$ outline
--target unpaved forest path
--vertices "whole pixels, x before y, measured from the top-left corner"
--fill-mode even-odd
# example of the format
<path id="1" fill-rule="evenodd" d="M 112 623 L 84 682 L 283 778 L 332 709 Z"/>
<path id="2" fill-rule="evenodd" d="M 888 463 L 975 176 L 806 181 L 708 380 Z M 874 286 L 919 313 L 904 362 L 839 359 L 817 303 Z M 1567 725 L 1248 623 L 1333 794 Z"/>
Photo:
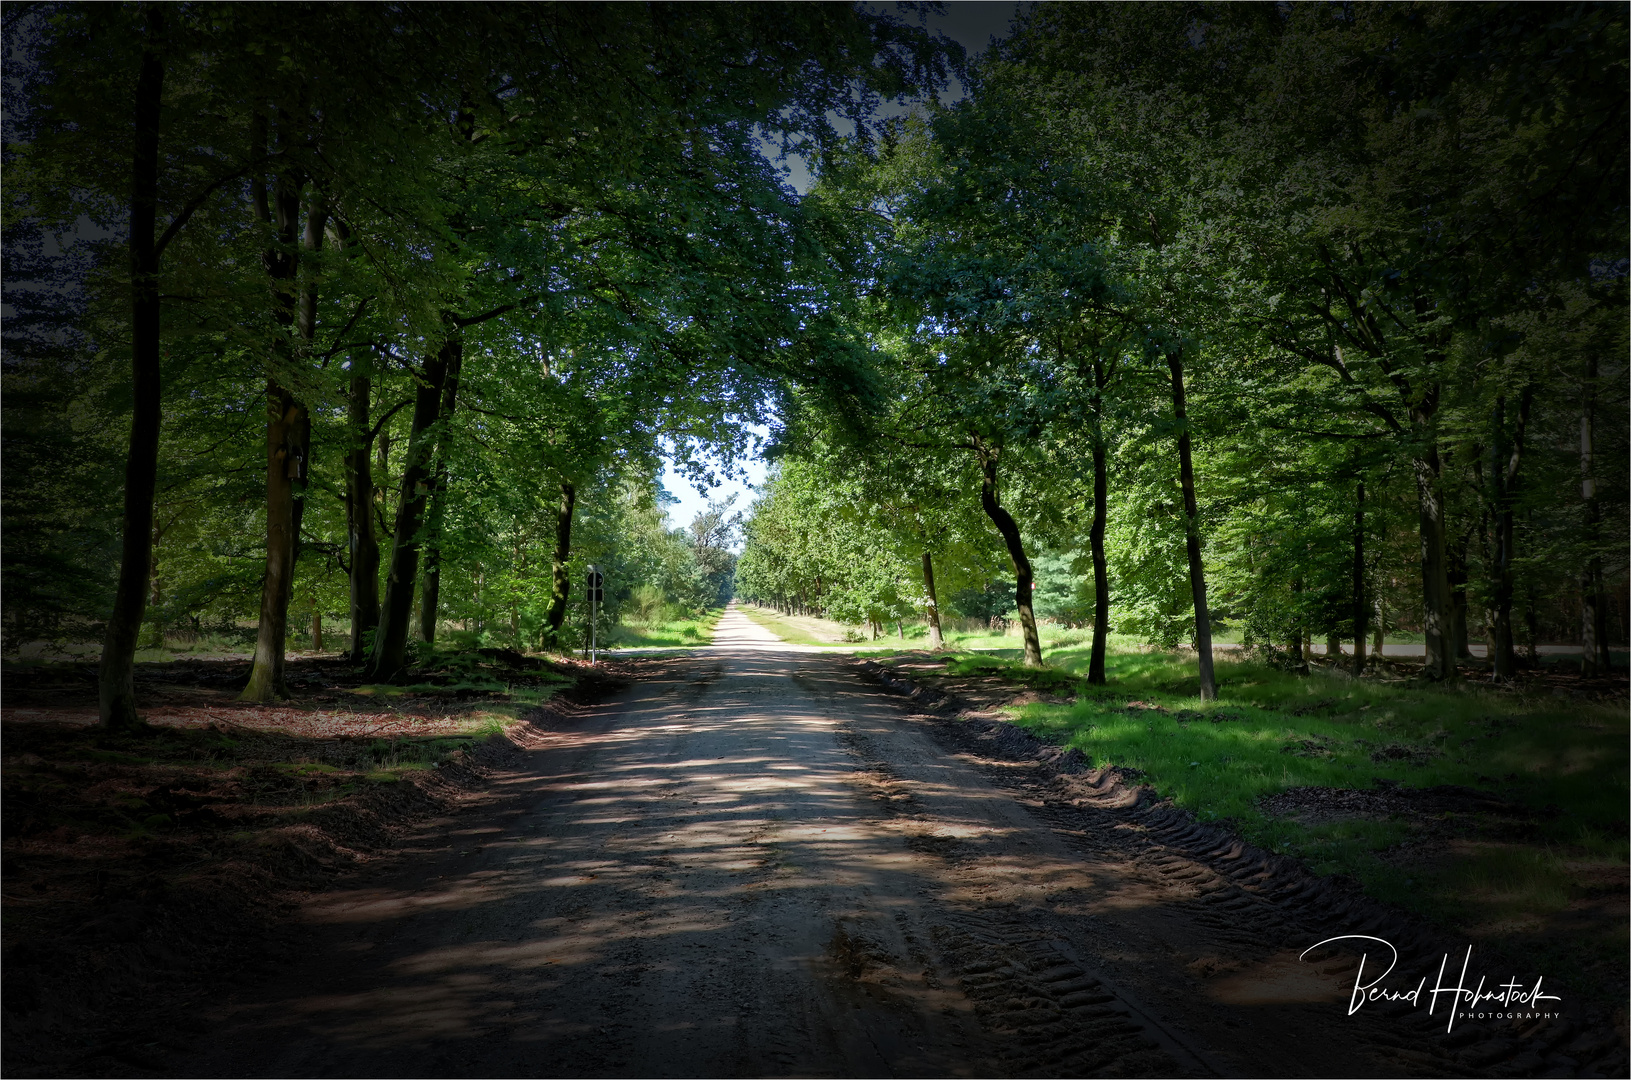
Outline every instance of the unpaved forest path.
<path id="1" fill-rule="evenodd" d="M 1314 924 L 1122 829 L 1112 808 L 1069 819 L 1003 778 L 1020 767 L 956 751 L 900 698 L 858 678 L 853 658 L 777 649 L 770 633 L 730 610 L 711 650 L 635 662 L 636 682 L 555 733 L 496 784 L 491 800 L 422 834 L 392 869 L 312 898 L 283 967 L 244 977 L 235 995 L 204 1008 L 191 1049 L 168 1063 L 175 1075 L 356 1076 L 1159 1075 L 1338 1076 L 1460 1073 L 1451 1059 L 1424 1053 L 1441 1022 L 1344 1015 L 1348 974 L 1295 962 L 1298 950 L 1347 926 Z"/>

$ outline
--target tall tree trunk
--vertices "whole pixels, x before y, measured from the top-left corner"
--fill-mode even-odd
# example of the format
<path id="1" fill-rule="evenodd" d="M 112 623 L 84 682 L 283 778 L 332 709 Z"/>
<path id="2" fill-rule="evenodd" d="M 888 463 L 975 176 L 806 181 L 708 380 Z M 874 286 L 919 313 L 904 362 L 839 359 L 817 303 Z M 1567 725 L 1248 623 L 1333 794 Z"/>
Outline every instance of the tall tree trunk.
<path id="1" fill-rule="evenodd" d="M 1181 353 L 1176 351 L 1167 354 L 1175 418 L 1177 422 L 1180 478 L 1185 514 L 1187 552 L 1195 621 L 1195 643 L 1198 659 L 1200 696 L 1203 701 L 1216 700 L 1217 693 L 1213 661 L 1210 621 L 1199 532 L 1198 509 L 1195 488 Z"/>
<path id="2" fill-rule="evenodd" d="M 372 381 L 367 369 L 354 367 L 348 390 L 348 425 L 350 429 L 350 447 L 346 456 L 348 531 L 350 542 L 350 598 L 351 638 L 349 658 L 352 663 L 363 663 L 367 656 L 366 637 L 377 628 L 379 618 L 379 577 L 380 553 L 374 507 L 375 489 L 373 481 L 370 412 Z"/>
<path id="3" fill-rule="evenodd" d="M 922 553 L 922 570 L 927 599 L 928 644 L 931 650 L 938 651 L 945 648 L 940 619 L 931 552 L 926 547 Z"/>
<path id="4" fill-rule="evenodd" d="M 1364 513 L 1365 485 L 1361 480 L 1357 487 L 1354 521 L 1352 579 L 1354 651 L 1351 668 L 1352 674 L 1358 676 L 1364 672 L 1366 659 L 1365 654 L 1369 608 L 1365 587 L 1364 560 Z"/>
<path id="5" fill-rule="evenodd" d="M 576 495 L 574 484 L 563 480 L 560 485 L 561 499 L 557 512 L 556 543 L 553 559 L 551 604 L 545 622 L 545 644 L 550 647 L 558 647 L 561 628 L 563 624 L 570 595 L 570 580 L 568 564 L 571 550 L 571 534 Z"/>
<path id="6" fill-rule="evenodd" d="M 450 360 L 445 378 L 439 420 L 433 480 L 429 494 L 430 503 L 428 536 L 426 542 L 424 579 L 421 591 L 421 636 L 426 643 L 434 642 L 438 615 L 441 554 L 441 531 L 444 518 L 448 472 L 447 460 L 451 435 L 451 421 L 456 405 L 462 366 L 462 349 Z"/>
<path id="7" fill-rule="evenodd" d="M 1095 600 L 1092 641 L 1087 682 L 1094 685 L 1106 685 L 1106 656 L 1109 613 L 1109 597 L 1105 535 L 1107 516 L 1107 456 L 1102 423 L 1103 398 L 1106 376 L 1102 359 L 1096 356 L 1093 362 L 1096 395 L 1093 412 L 1092 451 L 1094 506 L 1090 532 L 1090 545 L 1095 587 Z"/>
<path id="8" fill-rule="evenodd" d="M 1414 460 L 1420 537 L 1425 655 L 1422 676 L 1433 681 L 1453 680 L 1456 674 L 1452 629 L 1453 614 L 1447 568 L 1445 507 L 1441 487 L 1441 463 L 1434 420 L 1438 396 L 1436 386 L 1423 400 L 1412 407 L 1410 416 L 1418 446 Z"/>
<path id="9" fill-rule="evenodd" d="M 1496 544 L 1494 573 L 1493 622 L 1491 638 L 1491 657 L 1494 679 L 1507 683 L 1515 678 L 1517 666 L 1512 619 L 1515 522 L 1515 503 L 1526 428 L 1532 397 L 1532 388 L 1527 385 L 1521 393 L 1509 456 L 1505 451 L 1505 397 L 1497 397 L 1494 414 L 1495 466 L 1492 474 L 1495 485 L 1496 521 Z"/>
<path id="10" fill-rule="evenodd" d="M 403 465 L 392 551 L 380 621 L 366 675 L 374 681 L 391 681 L 406 667 L 406 651 L 425 515 L 433 444 L 446 374 L 462 347 L 461 338 L 454 332 L 426 362 L 416 394 L 410 441 Z"/>
<path id="11" fill-rule="evenodd" d="M 1600 526 L 1600 508 L 1595 486 L 1594 467 L 1594 400 L 1597 375 L 1597 361 L 1594 355 L 1587 360 L 1580 428 L 1581 493 L 1585 509 L 1585 539 L 1588 555 L 1581 577 L 1582 612 L 1581 632 L 1582 654 L 1582 674 L 1588 676 L 1605 673 L 1610 669 L 1610 662 L 1606 626 L 1606 599 L 1604 595 L 1601 559 L 1598 550 Z"/>
<path id="12" fill-rule="evenodd" d="M 420 591 L 420 637 L 427 643 L 434 643 L 439 610 L 439 595 L 441 555 L 440 534 L 442 507 L 440 494 L 446 482 L 446 463 L 437 463 L 427 496 L 429 504 L 427 535 L 424 547 L 424 568 Z"/>
<path id="13" fill-rule="evenodd" d="M 302 544 L 302 528 L 309 482 L 309 465 L 311 453 L 311 420 L 309 410 L 301 403 L 298 425 L 293 433 L 295 440 L 295 473 L 290 479 L 291 517 L 288 583 L 290 588 L 284 604 L 292 603 L 294 595 L 294 581 Z"/>
<path id="14" fill-rule="evenodd" d="M 292 598 L 309 455 L 310 419 L 306 408 L 286 383 L 284 373 L 274 369 L 267 381 L 266 557 L 255 656 L 249 680 L 239 700 L 262 702 L 290 696 L 283 678 L 289 605 Z M 300 262 L 299 247 L 303 178 L 289 171 L 276 175 L 270 203 L 264 182 L 257 177 L 251 184 L 252 209 L 263 223 L 275 224 L 277 244 L 261 256 L 272 286 L 273 319 L 288 334 L 275 341 L 275 351 L 289 367 L 305 352 L 294 345 L 303 328 L 297 312 L 296 280 Z M 256 148 L 264 148 L 266 133 L 264 117 L 255 118 Z"/>
<path id="15" fill-rule="evenodd" d="M 427 644 L 434 643 L 439 612 L 440 553 L 433 541 L 428 541 L 424 552 L 425 568 L 420 585 L 419 636 Z"/>
<path id="16" fill-rule="evenodd" d="M 309 417 L 303 405 L 285 388 L 270 380 L 267 389 L 268 416 L 266 446 L 267 555 L 263 579 L 256 650 L 249 681 L 239 699 L 260 702 L 289 695 L 283 679 L 289 603 L 294 569 L 295 485 L 305 474 L 305 440 L 309 435 Z"/>
<path id="17" fill-rule="evenodd" d="M 113 608 L 106 627 L 98 678 L 100 723 L 111 731 L 140 726 L 133 687 L 133 665 L 146 606 L 152 564 L 154 505 L 161 412 L 160 403 L 160 301 L 156 236 L 160 111 L 165 70 L 158 49 L 164 28 L 162 4 L 147 7 L 147 30 L 135 89 L 134 130 L 128 248 L 132 283 L 132 361 L 133 413 L 126 467 L 120 569 Z"/>
<path id="18" fill-rule="evenodd" d="M 986 513 L 1002 536 L 1016 575 L 1016 606 L 1022 630 L 1025 667 L 1039 667 L 1043 665 L 1038 632 L 1033 610 L 1034 578 L 1032 568 L 1024 550 L 1019 529 L 1011 514 L 998 503 L 996 491 L 996 458 L 988 451 L 980 450 L 980 461 L 982 472 L 981 503 Z"/>
<path id="19" fill-rule="evenodd" d="M 319 288 L 317 260 L 302 257 L 300 265 L 305 277 L 296 312 L 296 355 L 302 363 L 309 362 L 316 331 Z M 302 526 L 305 513 L 311 451 L 311 426 L 309 410 L 302 408 L 301 466 L 294 480 L 292 496 L 294 500 L 293 512 L 290 587 L 289 600 L 293 600 L 294 570 L 297 566 L 302 544 Z M 322 249 L 331 207 L 321 192 L 312 192 L 306 211 L 301 246 L 305 252 L 315 254 Z M 285 212 L 295 215 L 291 224 L 298 221 L 300 206 L 298 188 Z"/>

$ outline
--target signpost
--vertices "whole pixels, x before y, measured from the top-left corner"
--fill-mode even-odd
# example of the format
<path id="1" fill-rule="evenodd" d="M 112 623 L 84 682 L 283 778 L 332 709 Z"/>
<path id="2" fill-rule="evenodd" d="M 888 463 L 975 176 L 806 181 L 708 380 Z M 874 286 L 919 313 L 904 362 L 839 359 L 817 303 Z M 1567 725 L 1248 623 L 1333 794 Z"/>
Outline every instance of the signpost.
<path id="1" fill-rule="evenodd" d="M 591 610 L 591 666 L 597 662 L 598 630 L 597 621 L 598 608 L 603 600 L 603 577 L 597 566 L 590 565 L 588 569 L 587 584 L 588 598 Z"/>

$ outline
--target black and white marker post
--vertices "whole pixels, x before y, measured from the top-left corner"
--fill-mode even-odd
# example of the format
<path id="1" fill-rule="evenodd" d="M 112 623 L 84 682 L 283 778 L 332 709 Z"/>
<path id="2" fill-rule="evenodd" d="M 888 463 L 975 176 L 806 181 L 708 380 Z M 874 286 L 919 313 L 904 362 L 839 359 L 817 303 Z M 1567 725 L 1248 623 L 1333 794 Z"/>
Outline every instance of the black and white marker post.
<path id="1" fill-rule="evenodd" d="M 588 569 L 587 589 L 591 613 L 591 666 L 595 665 L 598 644 L 597 637 L 598 630 L 597 613 L 603 598 L 603 577 L 597 566 L 591 565 Z"/>

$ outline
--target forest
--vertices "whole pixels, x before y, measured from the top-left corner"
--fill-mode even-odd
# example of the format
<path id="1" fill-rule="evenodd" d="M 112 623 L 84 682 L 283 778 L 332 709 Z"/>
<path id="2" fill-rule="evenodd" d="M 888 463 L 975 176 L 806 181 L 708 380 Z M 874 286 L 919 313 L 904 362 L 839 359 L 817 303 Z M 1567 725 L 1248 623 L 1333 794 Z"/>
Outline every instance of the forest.
<path id="1" fill-rule="evenodd" d="M 871 627 L 907 620 L 938 644 L 941 613 L 1015 629 L 1027 664 L 1043 662 L 1038 623 L 1091 630 L 1096 681 L 1109 637 L 1194 650 L 1208 696 L 1214 637 L 1299 666 L 1317 642 L 1359 670 L 1390 635 L 1422 642 L 1426 679 L 1474 669 L 1507 681 L 1546 644 L 1578 645 L 1585 672 L 1605 671 L 1627 632 L 1625 13 L 1611 4 L 1554 7 L 1037 5 L 973 64 L 914 7 L 621 5 L 319 7 L 21 6 L 7 14 L 7 108 L 5 642 L 101 642 L 104 722 L 133 723 L 129 668 L 141 647 L 212 638 L 256 651 L 245 701 L 282 698 L 286 649 L 339 647 L 373 679 L 391 680 L 438 634 L 528 649 L 581 646 L 587 565 L 607 571 L 609 619 L 696 616 L 731 596 Z M 737 564 L 727 507 L 674 529 L 658 479 L 665 454 L 704 484 L 748 455 L 765 429 L 774 474 L 747 515 Z"/>
<path id="2" fill-rule="evenodd" d="M 1625 3 L 176 3 L 42 3 L 4 7 L 0 556 L 4 1065 L 7 1075 L 1625 1075 L 1627 646 L 1631 611 L 1631 378 L 1628 373 L 1631 44 Z M 1368 960 L 1355 941 L 1388 943 L 1402 989 L 1457 961 L 1563 1004 L 1454 1028 L 1398 1005 L 1343 1011 Z"/>

